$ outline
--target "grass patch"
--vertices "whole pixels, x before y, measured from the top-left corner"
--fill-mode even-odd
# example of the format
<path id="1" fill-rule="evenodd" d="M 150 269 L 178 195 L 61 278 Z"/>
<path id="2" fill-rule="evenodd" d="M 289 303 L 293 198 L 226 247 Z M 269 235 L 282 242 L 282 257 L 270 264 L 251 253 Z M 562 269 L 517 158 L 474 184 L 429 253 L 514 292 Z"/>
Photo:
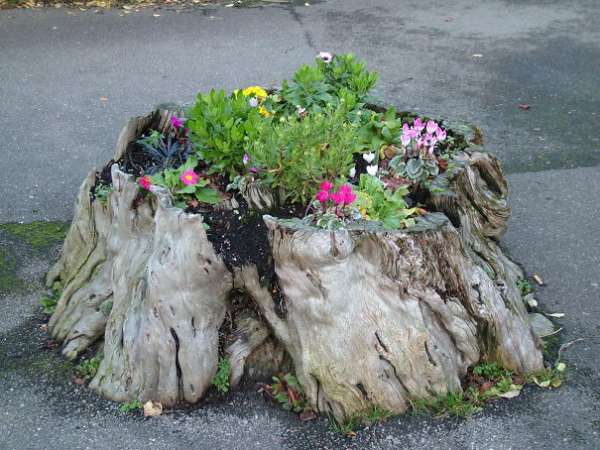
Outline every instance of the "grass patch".
<path id="1" fill-rule="evenodd" d="M 433 399 L 416 399 L 411 402 L 413 414 L 418 415 L 427 414 L 431 414 L 435 416 L 448 416 L 468 418 L 474 415 L 482 409 L 481 405 L 461 392 L 452 392 L 445 395 L 437 397 Z"/>
<path id="2" fill-rule="evenodd" d="M 135 411 L 140 410 L 143 408 L 141 401 L 137 400 L 132 400 L 134 401 L 122 403 L 119 407 L 119 411 L 123 413 L 130 413 Z"/>
<path id="3" fill-rule="evenodd" d="M 75 372 L 76 376 L 86 381 L 91 380 L 96 374 L 104 355 L 100 353 L 91 358 L 84 360 L 78 364 L 75 368 Z"/>
<path id="4" fill-rule="evenodd" d="M 393 413 L 374 405 L 373 407 L 360 414 L 358 414 L 343 422 L 339 422 L 333 417 L 329 415 L 329 420 L 330 424 L 329 427 L 331 431 L 337 432 L 351 437 L 355 436 L 358 430 L 363 427 L 369 427 L 386 421 L 393 416 Z"/>
<path id="5" fill-rule="evenodd" d="M 46 222 L 42 221 L 35 221 L 27 224 L 12 223 L 0 224 L 0 230 L 5 232 L 12 236 L 17 238 L 24 242 L 36 251 L 46 250 L 53 245 L 63 241 L 69 228 L 69 223 L 65 222 L 55 221 Z"/>

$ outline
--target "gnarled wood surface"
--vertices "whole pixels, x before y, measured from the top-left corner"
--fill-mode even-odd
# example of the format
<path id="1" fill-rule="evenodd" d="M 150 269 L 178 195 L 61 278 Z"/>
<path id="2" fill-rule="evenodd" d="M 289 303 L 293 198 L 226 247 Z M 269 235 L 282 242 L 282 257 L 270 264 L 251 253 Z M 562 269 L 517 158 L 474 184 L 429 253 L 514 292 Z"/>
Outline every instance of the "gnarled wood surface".
<path id="1" fill-rule="evenodd" d="M 464 152 L 465 168 L 451 183 L 455 196 L 429 196 L 429 206 L 451 218 L 415 231 L 387 231 L 371 228 L 328 231 L 297 226 L 265 215 L 277 282 L 283 295 L 273 299 L 273 288 L 261 284 L 256 266 L 227 267 L 207 238 L 202 216 L 173 208 L 167 193 L 153 187 L 154 195 L 133 207 L 138 191 L 134 178 L 112 165 L 113 189 L 106 204 L 91 200 L 90 192 L 95 183 L 94 171 L 82 183 L 72 224 L 60 259 L 48 274 L 47 284 L 61 283 L 62 295 L 49 325 L 53 337 L 64 343 L 64 356 L 74 358 L 102 337 L 104 358 L 90 387 L 116 401 L 153 400 L 168 405 L 197 401 L 209 386 L 216 371 L 219 356 L 230 358 L 232 384 L 237 384 L 246 373 L 264 375 L 279 369 L 287 354 L 312 406 L 341 420 L 376 406 L 395 412 L 404 412 L 413 400 L 461 390 L 461 380 L 469 367 L 484 359 L 523 374 L 542 368 L 542 355 L 516 284 L 522 270 L 504 255 L 496 242 L 505 229 L 509 213 L 506 185 L 497 159 L 485 152 Z M 122 133 L 114 160 L 120 160 L 126 145 L 152 122 L 167 123 L 167 111 L 131 121 Z M 269 194 L 249 185 L 243 194 L 258 208 L 273 202 Z M 232 295 L 244 296 L 237 308 L 232 308 Z M 230 328 L 221 337 L 226 314 Z"/>

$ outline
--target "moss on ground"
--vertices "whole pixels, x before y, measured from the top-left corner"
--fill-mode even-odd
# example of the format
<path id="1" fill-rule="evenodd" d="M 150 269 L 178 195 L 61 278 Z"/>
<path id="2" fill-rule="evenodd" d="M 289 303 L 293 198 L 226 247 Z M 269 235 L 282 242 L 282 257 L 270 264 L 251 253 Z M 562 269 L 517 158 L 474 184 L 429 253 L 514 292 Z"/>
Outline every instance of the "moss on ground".
<path id="1" fill-rule="evenodd" d="M 17 258 L 7 246 L 0 244 L 0 294 L 1 294 L 17 290 L 23 287 L 24 283 L 16 274 L 17 270 Z"/>
<path id="2" fill-rule="evenodd" d="M 0 224 L 0 230 L 4 231 L 10 235 L 23 241 L 33 249 L 37 251 L 45 250 L 54 245 L 64 240 L 69 227 L 69 223 L 58 221 L 51 221 L 47 222 L 41 221 L 33 221 L 35 222 L 21 224 L 17 223 L 12 223 Z"/>

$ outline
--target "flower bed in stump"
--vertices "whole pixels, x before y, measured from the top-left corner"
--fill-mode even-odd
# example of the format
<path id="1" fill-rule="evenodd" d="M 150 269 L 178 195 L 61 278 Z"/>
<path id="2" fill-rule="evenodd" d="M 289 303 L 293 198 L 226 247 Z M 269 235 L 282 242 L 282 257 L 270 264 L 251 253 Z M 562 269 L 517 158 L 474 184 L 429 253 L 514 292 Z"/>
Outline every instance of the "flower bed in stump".
<path id="1" fill-rule="evenodd" d="M 342 421 L 374 408 L 400 414 L 412 404 L 462 390 L 461 384 L 472 367 L 485 361 L 524 376 L 544 368 L 539 339 L 532 330 L 517 282 L 524 274 L 503 253 L 496 242 L 505 229 L 509 213 L 506 182 L 496 157 L 483 151 L 479 130 L 369 105 L 367 94 L 378 78 L 352 56 L 321 54 L 314 66 L 304 66 L 275 92 L 252 87 L 226 95 L 222 90 L 198 95 L 195 105 L 184 112 L 161 110 L 130 121 L 120 134 L 114 157 L 101 172 L 91 171 L 80 188 L 74 218 L 60 259 L 47 275 L 47 283 L 61 293 L 49 326 L 52 336 L 63 343 L 63 354 L 72 360 L 99 341 L 104 356 L 89 386 L 101 395 L 119 402 L 152 400 L 166 406 L 199 401 L 212 383 L 225 390 L 245 377 L 258 378 L 284 371 L 296 374 L 279 383 L 298 384 L 310 407 Z"/>

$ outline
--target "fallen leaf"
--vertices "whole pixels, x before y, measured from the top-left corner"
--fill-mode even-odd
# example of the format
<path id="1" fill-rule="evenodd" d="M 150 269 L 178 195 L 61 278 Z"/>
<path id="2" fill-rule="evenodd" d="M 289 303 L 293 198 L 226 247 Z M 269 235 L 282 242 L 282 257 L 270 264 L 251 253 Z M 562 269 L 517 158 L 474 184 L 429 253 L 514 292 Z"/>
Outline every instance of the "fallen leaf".
<path id="1" fill-rule="evenodd" d="M 43 331 L 47 331 L 48 329 L 48 324 L 46 323 L 39 325 L 39 329 Z"/>
<path id="2" fill-rule="evenodd" d="M 536 308 L 538 306 L 538 302 L 537 301 L 533 296 L 533 294 L 528 294 L 524 299 L 528 306 L 532 308 Z"/>
<path id="3" fill-rule="evenodd" d="M 500 397 L 509 399 L 517 397 L 520 394 L 521 390 L 519 389 L 512 389 L 499 395 Z"/>
<path id="4" fill-rule="evenodd" d="M 73 380 L 74 384 L 80 385 L 84 385 L 85 384 L 85 380 L 82 378 L 78 377 L 74 377 Z"/>
<path id="5" fill-rule="evenodd" d="M 545 285 L 544 284 L 544 282 L 540 275 L 536 274 L 535 273 L 532 277 L 537 284 L 541 286 Z"/>
<path id="6" fill-rule="evenodd" d="M 566 364 L 563 362 L 561 362 L 556 365 L 556 370 L 560 372 L 564 372 L 566 368 Z"/>
<path id="7" fill-rule="evenodd" d="M 108 102 L 108 98 L 105 97 L 101 97 L 98 99 L 102 102 Z"/>
<path id="8" fill-rule="evenodd" d="M 307 410 L 309 411 L 303 411 L 300 415 L 299 417 L 301 421 L 308 421 L 313 420 L 317 418 L 317 416 L 315 412 L 311 410 Z"/>
<path id="9" fill-rule="evenodd" d="M 550 386 L 550 380 L 546 380 L 541 382 L 536 378 L 538 377 L 534 377 L 533 380 L 538 386 L 545 388 Z"/>
<path id="10" fill-rule="evenodd" d="M 162 404 L 159 402 L 155 402 L 151 400 L 150 400 L 144 404 L 143 408 L 145 417 L 154 417 L 159 416 L 162 414 L 163 410 Z"/>
<path id="11" fill-rule="evenodd" d="M 529 110 L 531 106 L 528 104 L 519 104 L 518 107 L 519 109 L 524 110 Z"/>
<path id="12" fill-rule="evenodd" d="M 494 383 L 490 381 L 486 381 L 480 386 L 479 391 L 482 394 L 489 390 L 490 389 L 494 386 Z"/>

